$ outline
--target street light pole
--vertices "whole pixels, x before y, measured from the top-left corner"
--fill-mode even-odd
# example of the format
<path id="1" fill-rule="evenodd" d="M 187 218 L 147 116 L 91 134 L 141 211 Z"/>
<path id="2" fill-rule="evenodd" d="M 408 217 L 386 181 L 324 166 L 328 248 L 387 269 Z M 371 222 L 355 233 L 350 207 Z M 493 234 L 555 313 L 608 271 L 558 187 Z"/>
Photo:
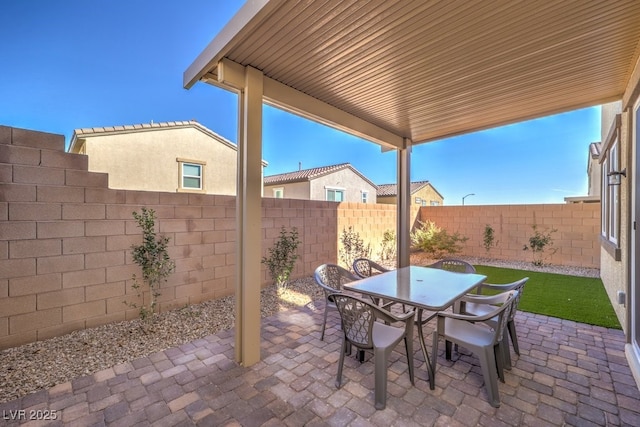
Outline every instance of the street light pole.
<path id="1" fill-rule="evenodd" d="M 465 203 L 465 198 L 470 196 L 474 196 L 476 194 L 474 193 L 470 193 L 462 197 L 462 204 L 464 207 Z"/>

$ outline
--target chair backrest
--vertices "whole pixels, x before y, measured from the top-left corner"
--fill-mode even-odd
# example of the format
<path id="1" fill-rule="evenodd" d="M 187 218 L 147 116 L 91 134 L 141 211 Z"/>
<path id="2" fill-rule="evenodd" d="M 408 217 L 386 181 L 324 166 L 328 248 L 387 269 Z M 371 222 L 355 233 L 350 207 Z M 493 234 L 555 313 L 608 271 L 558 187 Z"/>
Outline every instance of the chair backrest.
<path id="1" fill-rule="evenodd" d="M 491 322 L 496 322 L 492 326 L 496 332 L 494 338 L 494 345 L 502 340 L 506 323 L 510 317 L 514 304 L 519 292 L 516 290 L 511 290 L 491 296 L 485 298 L 484 303 L 494 305 L 498 305 L 492 313 L 485 315 L 487 318 L 491 319 Z"/>
<path id="2" fill-rule="evenodd" d="M 519 291 L 515 297 L 511 311 L 509 316 L 509 320 L 514 320 L 518 306 L 523 293 L 524 287 L 529 279 L 530 278 L 526 277 L 519 280 L 511 283 L 505 284 L 496 284 L 484 283 L 478 286 L 478 294 L 480 294 L 483 289 L 490 289 L 494 291 L 503 292 L 513 290 Z"/>
<path id="3" fill-rule="evenodd" d="M 371 260 L 367 258 L 357 258 L 353 264 L 353 269 L 356 275 L 362 278 L 370 277 L 370 276 L 384 272 L 390 271 L 389 269 L 385 268 Z"/>
<path id="4" fill-rule="evenodd" d="M 350 295 L 333 293 L 329 297 L 335 304 L 341 317 L 341 325 L 346 340 L 361 349 L 369 349 L 373 348 L 373 341 L 372 337 L 373 325 L 376 319 L 374 306 L 370 303 Z"/>
<path id="5" fill-rule="evenodd" d="M 448 258 L 437 261 L 427 267 L 442 269 L 455 272 L 468 273 L 476 273 L 475 267 L 469 263 L 463 260 L 451 258 Z"/>
<path id="6" fill-rule="evenodd" d="M 323 288 L 327 297 L 334 292 L 342 292 L 344 284 L 361 279 L 346 269 L 338 265 L 332 264 L 324 264 L 317 267 L 314 273 L 314 278 L 317 284 Z"/>

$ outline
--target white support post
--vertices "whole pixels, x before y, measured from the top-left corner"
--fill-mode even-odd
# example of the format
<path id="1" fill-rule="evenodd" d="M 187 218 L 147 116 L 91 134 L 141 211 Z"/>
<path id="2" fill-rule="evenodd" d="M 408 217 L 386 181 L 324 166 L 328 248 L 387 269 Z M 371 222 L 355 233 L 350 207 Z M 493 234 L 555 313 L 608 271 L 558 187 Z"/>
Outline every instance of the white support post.
<path id="1" fill-rule="evenodd" d="M 410 214 L 411 192 L 410 170 L 411 150 L 411 141 L 405 138 L 405 148 L 399 149 L 397 153 L 397 250 L 397 268 L 410 266 L 410 243 L 411 221 Z"/>
<path id="2" fill-rule="evenodd" d="M 250 366 L 260 361 L 260 285 L 262 228 L 261 223 L 262 153 L 262 118 L 263 74 L 258 70 L 247 66 L 244 71 L 244 86 L 240 93 L 239 108 L 238 171 L 236 206 L 237 247 L 236 274 L 236 324 L 235 353 L 236 361 L 245 366 Z"/>

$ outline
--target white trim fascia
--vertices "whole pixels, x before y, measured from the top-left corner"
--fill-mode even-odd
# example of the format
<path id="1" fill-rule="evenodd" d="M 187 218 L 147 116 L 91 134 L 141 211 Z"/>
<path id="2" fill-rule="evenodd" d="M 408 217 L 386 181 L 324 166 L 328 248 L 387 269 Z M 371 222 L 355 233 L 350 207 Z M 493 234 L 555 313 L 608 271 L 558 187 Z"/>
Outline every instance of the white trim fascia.
<path id="1" fill-rule="evenodd" d="M 183 74 L 183 87 L 187 89 L 191 88 L 196 82 L 200 80 L 207 74 L 215 70 L 219 62 L 229 51 L 236 40 L 241 39 L 247 34 L 249 34 L 276 8 L 280 6 L 281 2 L 277 1 L 263 0 L 252 0 L 246 2 L 223 28 L 196 58 Z"/>

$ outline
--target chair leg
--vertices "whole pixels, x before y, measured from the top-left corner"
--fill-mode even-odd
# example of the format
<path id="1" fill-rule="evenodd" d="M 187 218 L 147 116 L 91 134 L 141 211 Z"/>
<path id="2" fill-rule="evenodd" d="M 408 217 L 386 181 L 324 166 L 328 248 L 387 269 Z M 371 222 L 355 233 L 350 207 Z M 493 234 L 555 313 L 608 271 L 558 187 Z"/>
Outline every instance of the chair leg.
<path id="1" fill-rule="evenodd" d="M 342 384 L 341 382 L 343 369 L 344 360 L 345 354 L 347 350 L 348 344 L 351 345 L 347 341 L 345 337 L 343 335 L 343 339 L 340 354 L 338 365 L 338 370 L 337 374 L 336 383 L 335 381 L 336 388 L 340 388 Z"/>
<path id="2" fill-rule="evenodd" d="M 501 344 L 503 356 L 504 365 L 504 369 L 511 370 L 512 365 L 512 362 L 510 352 L 509 338 L 506 332 L 503 335 L 503 339 Z"/>
<path id="3" fill-rule="evenodd" d="M 322 342 L 324 340 L 325 330 L 326 327 L 328 310 L 329 310 L 328 303 L 326 300 L 325 302 L 324 317 L 322 329 L 321 334 L 321 338 Z"/>
<path id="4" fill-rule="evenodd" d="M 391 349 L 374 348 L 375 389 L 374 393 L 375 399 L 375 408 L 378 410 L 385 409 L 386 405 L 387 385 L 388 353 L 390 353 Z"/>
<path id="5" fill-rule="evenodd" d="M 518 342 L 517 333 L 516 335 L 515 321 L 508 321 L 507 325 L 511 339 L 512 345 L 513 343 L 514 352 L 519 356 L 520 354 Z"/>
<path id="6" fill-rule="evenodd" d="M 498 343 L 494 348 L 494 357 L 493 359 L 496 366 L 497 373 L 498 377 L 502 383 L 505 383 L 504 370 L 505 365 L 504 348 L 503 343 Z"/>
<path id="7" fill-rule="evenodd" d="M 451 356 L 452 342 L 447 340 L 445 342 L 445 356 L 447 360 L 451 360 Z"/>
<path id="8" fill-rule="evenodd" d="M 479 357 L 485 385 L 488 395 L 490 404 L 494 407 L 499 407 L 500 403 L 497 379 L 498 374 L 495 359 L 496 351 L 491 347 L 486 347 L 483 349 L 479 349 L 478 357 Z"/>

